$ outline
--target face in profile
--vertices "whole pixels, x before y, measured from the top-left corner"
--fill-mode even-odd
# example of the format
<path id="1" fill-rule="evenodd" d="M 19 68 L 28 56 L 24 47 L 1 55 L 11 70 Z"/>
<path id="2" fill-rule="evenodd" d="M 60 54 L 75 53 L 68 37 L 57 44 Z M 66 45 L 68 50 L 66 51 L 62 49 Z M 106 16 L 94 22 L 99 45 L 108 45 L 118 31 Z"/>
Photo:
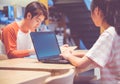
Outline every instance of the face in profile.
<path id="1" fill-rule="evenodd" d="M 43 21 L 44 21 L 45 17 L 44 15 L 40 15 L 38 16 L 34 16 L 31 20 L 32 28 L 35 29 L 39 27 Z"/>
<path id="2" fill-rule="evenodd" d="M 97 27 L 101 27 L 103 23 L 104 19 L 104 15 L 101 9 L 97 7 L 95 7 L 94 10 L 91 11 L 91 17 L 94 23 Z"/>
<path id="3" fill-rule="evenodd" d="M 33 17 L 32 16 L 29 12 L 28 17 L 29 23 L 28 27 L 29 25 L 30 29 L 34 31 L 36 29 L 40 26 L 43 21 L 44 21 L 45 17 L 44 15 L 37 15 Z"/>

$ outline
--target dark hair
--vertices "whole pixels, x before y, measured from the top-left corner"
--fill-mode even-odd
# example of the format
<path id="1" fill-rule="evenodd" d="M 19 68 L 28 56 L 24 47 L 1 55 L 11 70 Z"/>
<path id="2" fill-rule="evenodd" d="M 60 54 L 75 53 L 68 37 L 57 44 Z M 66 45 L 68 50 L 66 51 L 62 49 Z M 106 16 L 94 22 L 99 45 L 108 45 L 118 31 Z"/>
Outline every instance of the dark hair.
<path id="1" fill-rule="evenodd" d="M 45 21 L 48 17 L 48 13 L 47 9 L 42 3 L 35 1 L 33 2 L 32 2 L 27 5 L 25 9 L 25 13 L 24 18 L 26 18 L 28 12 L 30 12 L 32 16 L 32 18 L 37 15 L 44 15 L 45 17 Z"/>
<path id="2" fill-rule="evenodd" d="M 92 13 L 97 6 L 102 12 L 104 16 L 104 20 L 106 20 L 109 25 L 114 26 L 116 31 L 119 36 L 120 34 L 120 0 L 92 0 L 91 9 L 91 11 Z"/>

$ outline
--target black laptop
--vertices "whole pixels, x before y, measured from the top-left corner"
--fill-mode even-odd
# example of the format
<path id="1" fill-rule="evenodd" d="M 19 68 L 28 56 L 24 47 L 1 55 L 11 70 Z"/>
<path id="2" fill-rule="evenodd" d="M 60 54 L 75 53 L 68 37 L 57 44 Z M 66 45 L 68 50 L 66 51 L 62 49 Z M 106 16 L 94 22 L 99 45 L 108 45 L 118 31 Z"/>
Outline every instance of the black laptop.
<path id="1" fill-rule="evenodd" d="M 59 55 L 61 52 L 59 47 L 57 37 L 56 39 L 56 34 L 53 32 L 32 32 L 30 33 L 33 44 L 37 57 L 38 60 L 45 63 L 61 63 L 59 64 L 64 63 L 62 64 L 70 63 L 68 61 L 59 56 Z"/>

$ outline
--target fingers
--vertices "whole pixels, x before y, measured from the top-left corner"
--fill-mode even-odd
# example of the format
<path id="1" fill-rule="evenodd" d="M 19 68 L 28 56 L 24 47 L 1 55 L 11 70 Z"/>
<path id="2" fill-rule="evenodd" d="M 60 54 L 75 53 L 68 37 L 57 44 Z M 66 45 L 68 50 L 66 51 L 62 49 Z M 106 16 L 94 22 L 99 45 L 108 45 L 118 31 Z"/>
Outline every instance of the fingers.
<path id="1" fill-rule="evenodd" d="M 62 45 L 65 47 L 69 47 L 69 45 L 67 44 Z"/>
<path id="2" fill-rule="evenodd" d="M 67 60 L 68 58 L 68 56 L 63 54 L 60 54 L 61 57 Z"/>
<path id="3" fill-rule="evenodd" d="M 60 54 L 61 58 L 62 57 L 67 60 L 68 60 L 68 57 L 72 55 L 72 51 L 68 50 L 65 51 Z"/>

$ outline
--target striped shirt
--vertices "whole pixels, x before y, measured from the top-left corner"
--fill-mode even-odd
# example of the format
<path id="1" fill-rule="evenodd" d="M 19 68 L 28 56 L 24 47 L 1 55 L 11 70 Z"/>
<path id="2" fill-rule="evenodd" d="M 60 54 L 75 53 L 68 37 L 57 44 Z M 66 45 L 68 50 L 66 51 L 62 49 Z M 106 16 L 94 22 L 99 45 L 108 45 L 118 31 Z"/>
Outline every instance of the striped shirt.
<path id="1" fill-rule="evenodd" d="M 120 59 L 120 36 L 118 36 L 118 34 L 116 32 L 114 27 L 110 27 L 102 33 L 99 38 L 93 46 L 88 52 L 87 54 L 86 52 L 86 56 L 92 60 L 100 67 L 101 75 L 101 81 L 102 83 L 100 84 L 120 84 L 120 61 L 119 63 Z"/>

